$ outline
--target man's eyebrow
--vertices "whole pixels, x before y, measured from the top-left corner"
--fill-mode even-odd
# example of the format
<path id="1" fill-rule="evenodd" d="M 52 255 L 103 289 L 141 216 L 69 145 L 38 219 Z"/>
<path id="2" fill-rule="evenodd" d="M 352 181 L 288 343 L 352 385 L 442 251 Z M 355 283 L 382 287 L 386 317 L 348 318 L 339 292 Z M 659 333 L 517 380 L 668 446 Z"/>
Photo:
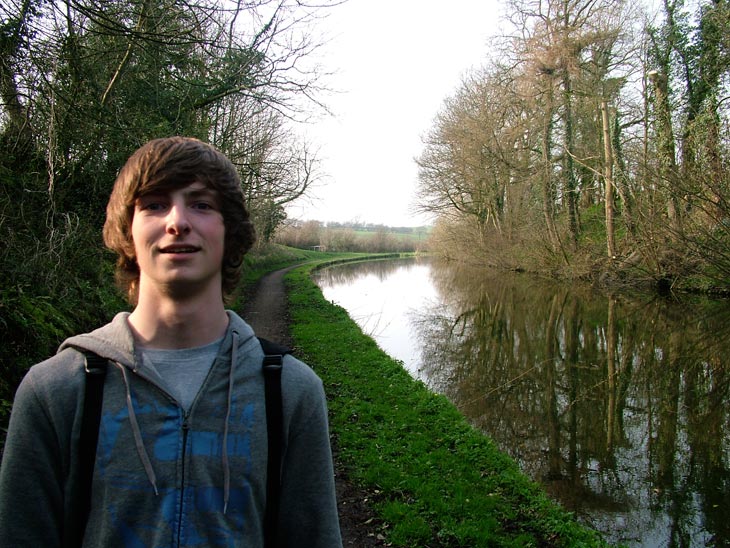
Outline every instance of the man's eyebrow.
<path id="1" fill-rule="evenodd" d="M 182 185 L 177 188 L 186 192 L 216 192 L 216 190 L 210 186 L 200 181 L 195 181 L 186 185 Z"/>
<path id="2" fill-rule="evenodd" d="M 191 188 L 185 191 L 186 194 L 194 198 L 201 197 L 211 197 L 218 198 L 220 197 L 220 193 L 214 189 L 207 187 L 203 187 L 199 188 Z"/>
<path id="3" fill-rule="evenodd" d="M 183 190 L 184 195 L 190 199 L 211 198 L 218 200 L 222 199 L 221 198 L 220 192 L 215 189 L 205 186 L 199 186 L 201 187 L 185 188 Z M 175 191 L 172 189 L 156 189 L 145 192 L 135 198 L 135 203 L 147 199 L 158 199 L 162 197 L 167 196 Z"/>

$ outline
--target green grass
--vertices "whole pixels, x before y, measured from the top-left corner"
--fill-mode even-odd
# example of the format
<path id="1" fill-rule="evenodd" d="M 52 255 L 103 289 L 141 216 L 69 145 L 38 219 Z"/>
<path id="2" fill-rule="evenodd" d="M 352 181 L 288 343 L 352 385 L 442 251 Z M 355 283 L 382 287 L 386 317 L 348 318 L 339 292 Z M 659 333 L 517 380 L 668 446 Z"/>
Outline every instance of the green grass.
<path id="1" fill-rule="evenodd" d="M 287 275 L 293 335 L 298 354 L 313 367 L 323 380 L 328 395 L 332 430 L 340 458 L 347 468 L 351 478 L 376 495 L 373 502 L 376 512 L 385 523 L 384 534 L 392 545 L 406 547 L 445 546 L 571 546 L 604 546 L 597 533 L 581 526 L 571 516 L 548 498 L 538 485 L 525 476 L 511 459 L 499 451 L 491 440 L 473 428 L 446 398 L 432 393 L 420 382 L 412 379 L 400 363 L 381 351 L 372 339 L 364 335 L 343 309 L 326 301 L 309 276 L 314 266 L 310 264 L 294 270 Z"/>
<path id="2" fill-rule="evenodd" d="M 367 257 L 367 254 L 349 253 L 332 253 L 300 249 L 277 244 L 269 244 L 262 248 L 256 249 L 245 256 L 241 283 L 237 294 L 233 296 L 233 306 L 240 305 L 240 299 L 247 289 L 255 284 L 261 277 L 270 272 L 286 267 L 309 262 L 326 263 Z"/>

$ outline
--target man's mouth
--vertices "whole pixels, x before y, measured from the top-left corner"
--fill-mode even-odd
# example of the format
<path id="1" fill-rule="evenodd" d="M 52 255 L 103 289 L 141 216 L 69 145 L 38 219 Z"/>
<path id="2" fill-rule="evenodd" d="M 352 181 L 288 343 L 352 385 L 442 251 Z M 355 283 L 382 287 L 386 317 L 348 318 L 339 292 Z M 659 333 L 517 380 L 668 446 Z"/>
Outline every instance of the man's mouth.
<path id="1" fill-rule="evenodd" d="M 194 253 L 200 250 L 196 247 L 186 246 L 167 246 L 169 247 L 160 248 L 160 253 L 175 254 Z"/>

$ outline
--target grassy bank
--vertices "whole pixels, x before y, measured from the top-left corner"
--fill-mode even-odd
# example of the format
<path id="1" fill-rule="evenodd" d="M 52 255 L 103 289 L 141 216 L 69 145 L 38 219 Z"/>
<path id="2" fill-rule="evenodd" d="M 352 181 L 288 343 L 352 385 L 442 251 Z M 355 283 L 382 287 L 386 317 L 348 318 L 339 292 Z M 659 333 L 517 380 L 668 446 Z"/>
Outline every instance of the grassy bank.
<path id="1" fill-rule="evenodd" d="M 313 264 L 294 269 L 287 277 L 293 336 L 300 355 L 322 376 L 330 402 L 331 426 L 341 459 L 348 469 L 352 479 L 374 493 L 373 504 L 385 524 L 384 533 L 391 544 L 398 546 L 604 546 L 597 534 L 578 525 L 571 516 L 547 498 L 543 491 L 523 474 L 512 460 L 498 450 L 491 440 L 471 427 L 449 401 L 432 393 L 420 382 L 413 380 L 400 363 L 380 350 L 372 339 L 364 335 L 343 309 L 326 301 L 310 277 Z"/>
<path id="2" fill-rule="evenodd" d="M 329 264 L 373 257 L 380 257 L 399 256 L 399 254 L 381 254 L 329 252 L 314 251 L 301 249 L 275 244 L 271 244 L 263 248 L 258 249 L 245 256 L 241 288 L 240 292 L 244 293 L 264 275 L 279 269 L 307 262 L 312 262 L 318 264 Z"/>

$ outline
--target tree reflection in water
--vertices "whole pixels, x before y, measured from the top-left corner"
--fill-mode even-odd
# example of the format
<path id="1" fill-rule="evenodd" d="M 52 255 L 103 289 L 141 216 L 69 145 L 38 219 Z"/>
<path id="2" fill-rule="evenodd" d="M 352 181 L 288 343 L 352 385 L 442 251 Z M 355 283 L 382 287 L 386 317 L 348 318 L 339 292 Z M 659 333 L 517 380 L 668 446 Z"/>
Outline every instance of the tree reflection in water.
<path id="1" fill-rule="evenodd" d="M 730 544 L 730 492 L 727 358 L 730 354 L 730 309 L 727 302 L 683 297 L 680 301 L 648 296 L 604 295 L 585 287 L 561 285 L 518 274 L 495 273 L 435 263 L 428 270 L 432 287 L 417 307 L 411 303 L 403 314 L 408 324 L 406 347 L 420 349 L 420 362 L 408 365 L 434 390 L 447 395 L 477 428 L 489 435 L 553 496 L 582 519 L 604 533 L 609 540 L 626 542 L 633 546 L 722 546 Z M 385 291 L 391 277 L 408 277 L 415 263 L 401 260 L 330 268 L 318 280 L 326 296 L 336 286 L 342 294 L 357 295 L 362 276 L 375 276 Z M 366 301 L 377 307 L 378 299 L 370 288 Z M 380 321 L 388 324 L 405 321 L 390 317 Z"/>

